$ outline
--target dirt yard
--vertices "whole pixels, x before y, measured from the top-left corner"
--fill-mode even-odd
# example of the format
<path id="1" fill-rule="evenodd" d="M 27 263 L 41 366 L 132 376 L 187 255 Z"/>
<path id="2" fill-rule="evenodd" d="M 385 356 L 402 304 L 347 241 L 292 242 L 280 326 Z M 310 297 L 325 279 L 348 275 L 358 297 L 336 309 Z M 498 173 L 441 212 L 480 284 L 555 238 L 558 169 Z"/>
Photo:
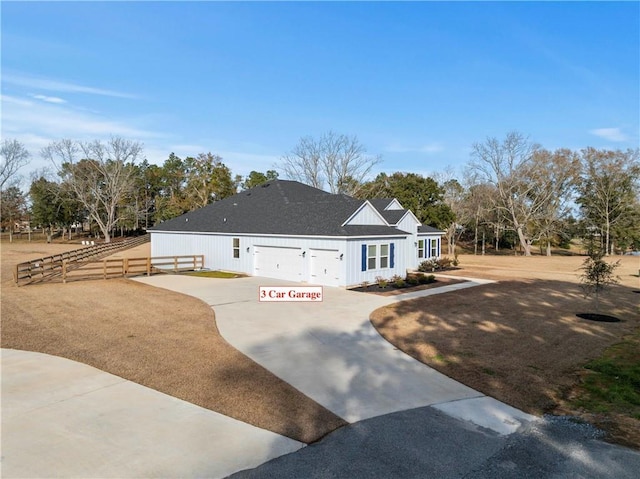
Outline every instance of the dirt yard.
<path id="1" fill-rule="evenodd" d="M 534 414 L 553 413 L 579 415 L 607 429 L 613 440 L 640 448 L 640 407 L 628 414 L 613 413 L 590 415 L 570 407 L 568 401 L 579 393 L 581 376 L 586 362 L 601 355 L 606 348 L 628 337 L 637 337 L 640 325 L 640 280 L 637 276 L 640 265 L 640 257 L 609 258 L 622 261 L 617 272 L 621 282 L 601 299 L 601 313 L 618 316 L 622 321 L 615 324 L 586 321 L 576 317 L 576 313 L 592 312 L 592 302 L 583 297 L 578 276 L 583 257 L 530 257 L 460 256 L 461 268 L 450 275 L 495 279 L 497 283 L 465 290 L 464 294 L 450 293 L 400 303 L 375 311 L 371 317 L 372 323 L 386 339 L 410 355 L 448 375 L 486 394 Z M 634 358 L 640 363 L 640 349 Z"/>
<path id="2" fill-rule="evenodd" d="M 16 263 L 74 249 L 81 245 L 25 243 L 1 244 L 1 347 L 41 352 L 75 360 L 223 414 L 304 442 L 312 442 L 344 424 L 342 420 L 232 347 L 219 335 L 212 308 L 197 299 L 123 279 L 80 281 L 69 283 L 40 284 L 17 287 L 12 280 L 12 268 Z M 148 244 L 113 256 L 139 257 L 148 255 Z"/>

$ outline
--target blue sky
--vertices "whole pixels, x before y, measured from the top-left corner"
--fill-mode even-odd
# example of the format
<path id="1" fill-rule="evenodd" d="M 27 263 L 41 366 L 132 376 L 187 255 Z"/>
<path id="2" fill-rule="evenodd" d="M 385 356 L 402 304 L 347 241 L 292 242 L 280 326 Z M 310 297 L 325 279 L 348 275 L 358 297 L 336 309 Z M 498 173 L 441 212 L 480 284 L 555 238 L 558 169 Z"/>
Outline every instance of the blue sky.
<path id="1" fill-rule="evenodd" d="M 451 167 L 460 170 L 468 160 L 472 144 L 516 129 L 547 148 L 637 148 L 639 143 L 640 101 L 640 4 L 636 2 L 411 2 L 293 3 L 271 2 L 1 2 L 2 37 L 2 138 L 19 138 L 32 153 L 32 163 L 23 172 L 46 165 L 38 152 L 52 140 L 109 138 L 112 134 L 141 141 L 148 161 L 161 164 L 172 151 L 182 158 L 204 152 L 219 154 L 235 174 L 245 175 L 251 170 L 267 171 L 305 135 L 318 136 L 329 130 L 357 136 L 370 154 L 383 156 L 375 172 L 404 171 L 429 174 Z"/>

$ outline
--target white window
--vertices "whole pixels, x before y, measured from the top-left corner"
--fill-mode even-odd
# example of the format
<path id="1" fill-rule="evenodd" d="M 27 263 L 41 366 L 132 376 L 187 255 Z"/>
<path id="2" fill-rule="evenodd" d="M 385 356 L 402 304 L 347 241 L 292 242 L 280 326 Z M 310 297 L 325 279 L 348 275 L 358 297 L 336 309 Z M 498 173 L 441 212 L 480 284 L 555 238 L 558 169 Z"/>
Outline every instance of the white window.
<path id="1" fill-rule="evenodd" d="M 436 239 L 432 239 L 431 242 L 431 257 L 437 257 L 438 255 L 437 247 L 438 243 Z"/>
<path id="2" fill-rule="evenodd" d="M 425 256 L 425 240 L 423 239 L 418 241 L 418 258 L 424 258 Z"/>
<path id="3" fill-rule="evenodd" d="M 233 258 L 240 258 L 240 239 L 238 238 L 233 238 Z"/>
<path id="4" fill-rule="evenodd" d="M 376 269 L 377 263 L 377 246 L 375 245 L 369 245 L 367 251 L 368 251 L 367 258 L 367 269 L 370 270 Z"/>
<path id="5" fill-rule="evenodd" d="M 380 268 L 388 268 L 389 266 L 389 245 L 387 244 L 383 244 L 381 245 L 380 246 Z"/>

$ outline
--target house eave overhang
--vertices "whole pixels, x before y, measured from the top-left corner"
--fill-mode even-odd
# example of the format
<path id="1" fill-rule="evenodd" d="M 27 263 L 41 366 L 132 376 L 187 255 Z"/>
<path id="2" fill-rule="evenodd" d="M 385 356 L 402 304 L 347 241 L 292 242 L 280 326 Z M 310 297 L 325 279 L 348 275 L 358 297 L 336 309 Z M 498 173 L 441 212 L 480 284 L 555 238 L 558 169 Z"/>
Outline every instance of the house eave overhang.
<path id="1" fill-rule="evenodd" d="M 217 232 L 181 231 L 153 230 L 148 233 L 178 234 L 181 235 L 195 235 L 218 236 L 241 237 L 262 237 L 293 238 L 316 239 L 355 240 L 365 238 L 406 238 L 411 234 L 400 231 L 398 233 L 390 234 L 373 234 L 351 235 L 312 235 L 290 234 L 273 234 L 251 233 L 239 233 Z"/>

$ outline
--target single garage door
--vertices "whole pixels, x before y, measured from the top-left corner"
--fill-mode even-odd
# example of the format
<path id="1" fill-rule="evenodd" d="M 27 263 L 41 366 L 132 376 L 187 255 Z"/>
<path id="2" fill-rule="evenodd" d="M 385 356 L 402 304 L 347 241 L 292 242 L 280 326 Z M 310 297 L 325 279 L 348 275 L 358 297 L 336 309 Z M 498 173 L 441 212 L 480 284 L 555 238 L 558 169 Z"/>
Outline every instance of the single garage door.
<path id="1" fill-rule="evenodd" d="M 255 275 L 264 277 L 273 278 L 297 282 L 302 281 L 302 252 L 300 248 L 275 247 L 267 246 L 255 246 Z"/>
<path id="2" fill-rule="evenodd" d="M 340 278 L 340 270 L 341 262 L 338 250 L 311 250 L 311 282 L 324 285 L 333 286 L 339 286 Z"/>

